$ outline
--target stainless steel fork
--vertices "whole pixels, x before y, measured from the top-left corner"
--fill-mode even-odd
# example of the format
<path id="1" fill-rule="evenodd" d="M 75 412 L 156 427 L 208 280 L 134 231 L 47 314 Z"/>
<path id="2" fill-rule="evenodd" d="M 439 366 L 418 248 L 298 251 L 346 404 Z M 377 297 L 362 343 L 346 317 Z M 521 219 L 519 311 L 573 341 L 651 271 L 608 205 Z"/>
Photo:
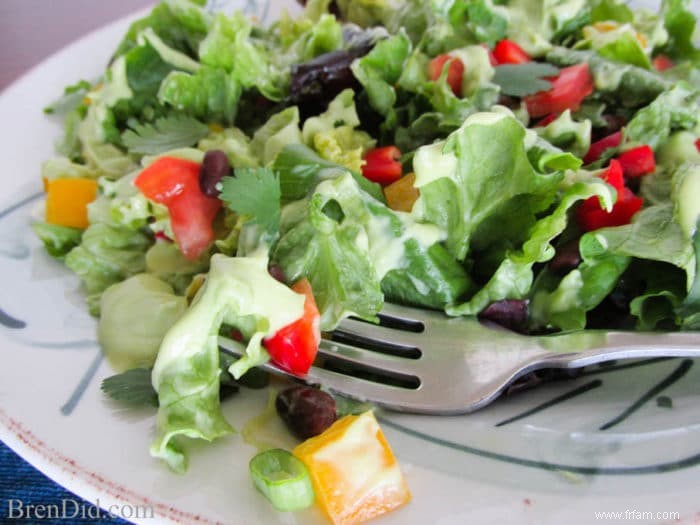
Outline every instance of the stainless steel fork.
<path id="1" fill-rule="evenodd" d="M 527 373 L 544 368 L 577 368 L 605 361 L 631 358 L 668 357 L 700 357 L 700 332 L 656 333 L 588 331 L 544 336 L 523 336 L 504 329 L 487 327 L 472 318 L 450 318 L 442 313 L 387 304 L 380 315 L 381 326 L 348 318 L 335 332 L 324 336 L 316 363 L 305 376 L 294 376 L 270 364 L 264 366 L 268 371 L 312 384 L 320 384 L 330 390 L 357 400 L 366 401 L 395 410 L 416 413 L 449 415 L 472 412 L 490 403 L 512 382 Z M 240 344 L 222 337 L 218 340 L 222 350 L 240 356 Z"/>

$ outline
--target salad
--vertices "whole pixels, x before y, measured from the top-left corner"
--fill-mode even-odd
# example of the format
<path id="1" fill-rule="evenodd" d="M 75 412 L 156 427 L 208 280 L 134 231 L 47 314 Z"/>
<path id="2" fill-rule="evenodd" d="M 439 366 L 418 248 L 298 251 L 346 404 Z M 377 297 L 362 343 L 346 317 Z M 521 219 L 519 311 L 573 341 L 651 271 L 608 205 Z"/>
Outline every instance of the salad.
<path id="1" fill-rule="evenodd" d="M 321 335 L 351 316 L 375 323 L 385 301 L 439 310 L 451 316 L 476 316 L 526 334 L 599 328 L 639 330 L 696 330 L 700 328 L 700 232 L 700 50 L 694 44 L 696 20 L 688 0 L 662 0 L 659 11 L 632 10 L 619 0 L 430 0 L 310 0 L 296 20 L 285 13 L 267 28 L 239 13 L 213 12 L 200 0 L 165 0 L 129 28 L 100 79 L 81 80 L 45 111 L 63 116 L 65 129 L 55 157 L 42 165 L 47 215 L 33 227 L 50 252 L 81 278 L 90 312 L 99 318 L 98 335 L 104 353 L 119 375 L 105 381 L 104 390 L 117 400 L 158 404 L 157 430 L 150 453 L 179 473 L 187 469 L 186 440 L 213 440 L 233 431 L 220 412 L 221 397 L 229 390 L 261 381 L 260 365 L 269 362 L 302 376 L 314 362 Z M 373 414 L 337 401 L 320 389 L 296 386 L 278 395 L 276 409 L 303 442 L 294 452 L 265 451 L 250 462 L 255 485 L 281 510 L 295 510 L 317 501 L 334 523 L 358 523 L 405 503 L 411 496 Z M 235 360 L 218 350 L 220 333 L 239 342 L 242 358 Z M 363 469 L 352 467 L 361 454 Z"/>

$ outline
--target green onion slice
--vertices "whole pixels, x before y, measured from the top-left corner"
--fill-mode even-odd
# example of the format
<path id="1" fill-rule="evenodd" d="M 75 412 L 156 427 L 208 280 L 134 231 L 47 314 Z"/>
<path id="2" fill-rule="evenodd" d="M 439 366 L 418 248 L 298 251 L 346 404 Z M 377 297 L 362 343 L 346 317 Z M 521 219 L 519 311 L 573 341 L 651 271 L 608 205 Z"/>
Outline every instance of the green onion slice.
<path id="1" fill-rule="evenodd" d="M 309 473 L 304 463 L 287 451 L 282 449 L 271 449 L 258 454 L 250 460 L 249 469 L 255 486 L 272 504 L 278 511 L 292 511 L 304 509 L 313 504 L 315 497 Z"/>

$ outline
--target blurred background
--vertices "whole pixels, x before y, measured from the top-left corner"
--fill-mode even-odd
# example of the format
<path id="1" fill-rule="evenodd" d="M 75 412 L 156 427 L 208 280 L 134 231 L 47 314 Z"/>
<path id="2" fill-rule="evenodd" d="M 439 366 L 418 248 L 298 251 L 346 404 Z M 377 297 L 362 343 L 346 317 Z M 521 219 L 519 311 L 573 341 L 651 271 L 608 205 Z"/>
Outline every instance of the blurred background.
<path id="1" fill-rule="evenodd" d="M 56 51 L 91 31 L 126 15 L 155 3 L 155 0 L 120 0 L 116 1 L 92 0 L 0 0 L 0 92 L 21 75 Z"/>

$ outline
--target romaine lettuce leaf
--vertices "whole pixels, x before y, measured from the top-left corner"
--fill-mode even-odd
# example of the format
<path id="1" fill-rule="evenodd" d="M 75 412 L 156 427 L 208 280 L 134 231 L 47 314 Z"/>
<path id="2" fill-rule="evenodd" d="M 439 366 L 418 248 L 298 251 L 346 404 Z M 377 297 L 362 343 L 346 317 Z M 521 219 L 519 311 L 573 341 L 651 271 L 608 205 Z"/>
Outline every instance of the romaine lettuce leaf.
<path id="1" fill-rule="evenodd" d="M 421 219 L 439 226 L 447 233 L 446 247 L 457 260 L 464 260 L 468 254 L 471 236 L 481 223 L 491 214 L 505 203 L 519 195 L 528 194 L 534 196 L 532 203 L 534 213 L 546 209 L 553 201 L 561 178 L 561 174 L 545 175 L 536 172 L 529 162 L 525 147 L 525 130 L 515 118 L 501 113 L 477 113 L 467 119 L 461 128 L 456 131 L 445 141 L 420 148 L 414 158 L 414 170 L 416 174 L 416 185 L 422 194 L 412 212 Z"/>
<path id="2" fill-rule="evenodd" d="M 90 225 L 83 234 L 81 244 L 70 251 L 65 258 L 65 264 L 80 277 L 88 294 L 87 299 L 92 315 L 99 315 L 99 300 L 102 293 L 109 286 L 145 270 L 145 252 L 152 243 L 151 239 L 142 232 L 120 227 L 99 223 Z"/>
<path id="3" fill-rule="evenodd" d="M 695 260 L 692 247 L 679 225 L 674 219 L 673 205 L 669 202 L 647 208 L 638 213 L 631 224 L 612 228 L 606 228 L 585 234 L 581 239 L 579 245 L 583 263 L 563 278 L 556 289 L 550 293 L 539 291 L 533 295 L 532 302 L 533 319 L 542 326 L 556 327 L 564 330 L 585 328 L 586 313 L 600 303 L 616 286 L 620 277 L 633 258 L 666 263 L 677 267 L 686 274 L 686 286 L 690 286 L 695 277 Z M 637 313 L 642 312 L 641 299 L 634 305 Z"/>
<path id="4" fill-rule="evenodd" d="M 399 33 L 377 43 L 370 53 L 352 63 L 352 70 L 355 76 L 365 89 L 368 96 L 370 105 L 379 113 L 386 116 L 396 103 L 397 98 L 396 91 L 394 86 L 403 72 L 404 64 L 411 52 L 411 42 L 404 31 L 400 31 Z"/>
<path id="5" fill-rule="evenodd" d="M 534 277 L 533 266 L 537 263 L 542 263 L 551 259 L 556 252 L 551 242 L 564 231 L 568 224 L 568 213 L 571 207 L 579 201 L 595 196 L 599 197 L 608 207 L 612 205 L 613 195 L 610 187 L 600 180 L 591 179 L 587 182 L 578 182 L 567 189 L 554 210 L 543 218 L 538 220 L 531 229 L 527 239 L 520 248 L 508 252 L 504 259 L 486 284 L 472 297 L 465 303 L 448 307 L 446 310 L 449 315 L 476 315 L 493 302 L 508 299 L 525 299 L 530 292 Z"/>
<path id="6" fill-rule="evenodd" d="M 159 409 L 157 419 L 157 435 L 151 447 L 151 455 L 165 460 L 174 471 L 183 472 L 187 467 L 187 460 L 183 446 L 182 437 L 211 441 L 233 431 L 221 413 L 219 395 L 220 377 L 218 335 L 222 323 L 240 329 L 249 342 L 245 349 L 247 357 L 232 364 L 232 372 L 236 378 L 247 369 L 267 360 L 267 354 L 261 345 L 262 339 L 300 318 L 303 312 L 304 296 L 296 293 L 269 275 L 266 258 L 228 257 L 218 254 L 212 257 L 210 271 L 206 281 L 185 313 L 165 336 L 152 372 L 153 385 L 159 396 Z"/>
<path id="7" fill-rule="evenodd" d="M 223 151 L 227 154 L 231 166 L 235 168 L 256 167 L 259 165 L 259 161 L 252 151 L 250 144 L 250 139 L 239 129 L 235 127 L 231 127 L 220 130 L 213 131 L 206 137 L 200 140 L 198 144 L 198 148 L 203 151 L 207 151 L 215 149 Z"/>
<path id="8" fill-rule="evenodd" d="M 192 74 L 181 71 L 172 71 L 163 80 L 158 91 L 158 98 L 159 102 L 207 122 L 218 122 L 224 124 L 231 124 L 235 119 L 242 90 L 242 86 L 238 80 L 223 69 L 203 66 L 196 73 Z"/>
<path id="9" fill-rule="evenodd" d="M 668 139 L 672 130 L 681 129 L 691 130 L 700 124 L 700 91 L 690 89 L 690 86 L 680 84 L 660 94 L 653 102 L 636 113 L 625 128 L 623 135 L 625 142 L 636 144 L 648 144 L 655 150 Z"/>
<path id="10" fill-rule="evenodd" d="M 341 176 L 319 184 L 310 199 L 308 212 L 304 209 L 305 201 L 289 204 L 283 213 L 282 236 L 272 255 L 292 281 L 304 276 L 311 280 L 322 315 L 322 329 L 331 330 L 348 314 L 372 320 L 383 304 L 382 288 L 392 299 L 438 308 L 464 293 L 469 285 L 469 279 L 458 263 L 442 247 L 433 248 L 444 236 L 436 226 L 416 222 L 409 214 L 393 211 L 363 192 L 348 172 Z"/>
<path id="11" fill-rule="evenodd" d="M 361 124 L 354 104 L 354 92 L 351 88 L 340 93 L 329 105 L 327 110 L 321 115 L 307 119 L 303 126 L 302 137 L 305 143 L 315 149 L 324 159 L 347 168 L 357 173 L 361 172 L 364 153 L 373 147 L 376 142 L 366 132 L 354 129 Z"/>
<path id="12" fill-rule="evenodd" d="M 251 36 L 251 32 L 253 28 L 251 21 L 241 12 L 237 12 L 229 17 L 219 13 L 206 37 L 201 43 L 199 49 L 199 57 L 202 63 L 210 67 L 222 69 L 229 73 L 246 89 L 256 87 L 266 98 L 276 101 L 281 100 L 284 94 L 287 82 L 283 77 L 282 73 L 275 68 L 272 58 L 261 42 Z"/>
<path id="13" fill-rule="evenodd" d="M 158 350 L 167 331 L 179 318 L 187 308 L 187 302 L 185 298 L 174 294 L 172 287 L 154 276 L 147 274 L 139 274 L 111 286 L 103 292 L 100 304 L 100 318 L 98 326 L 98 340 L 105 356 L 113 368 L 119 373 L 134 368 L 150 368 L 155 361 Z"/>
<path id="14" fill-rule="evenodd" d="M 41 239 L 47 251 L 51 256 L 59 259 L 63 259 L 67 253 L 80 244 L 83 231 L 79 229 L 40 222 L 36 222 L 31 225 L 36 235 Z"/>
<path id="15" fill-rule="evenodd" d="M 275 160 L 273 167 L 280 177 L 280 184 L 283 202 L 288 202 L 304 198 L 320 181 L 339 177 L 348 172 L 345 168 L 321 157 L 311 149 L 302 144 L 291 144 L 284 147 Z M 381 186 L 368 180 L 358 173 L 350 172 L 359 185 L 361 189 L 380 202 L 384 202 L 384 196 Z"/>
<path id="16" fill-rule="evenodd" d="M 262 165 L 267 165 L 274 161 L 278 154 L 287 146 L 293 144 L 298 144 L 302 142 L 302 135 L 300 129 L 300 117 L 299 110 L 296 106 L 292 106 L 284 110 L 271 116 L 265 124 L 256 131 L 251 142 L 250 146 L 253 153 L 260 161 Z"/>
<path id="17" fill-rule="evenodd" d="M 692 9 L 690 0 L 662 0 L 661 13 L 665 29 L 668 33 L 668 41 L 662 51 L 674 59 L 689 60 L 695 63 L 696 67 L 700 66 L 700 49 L 696 48 L 694 42 L 694 38 L 697 21 Z"/>

